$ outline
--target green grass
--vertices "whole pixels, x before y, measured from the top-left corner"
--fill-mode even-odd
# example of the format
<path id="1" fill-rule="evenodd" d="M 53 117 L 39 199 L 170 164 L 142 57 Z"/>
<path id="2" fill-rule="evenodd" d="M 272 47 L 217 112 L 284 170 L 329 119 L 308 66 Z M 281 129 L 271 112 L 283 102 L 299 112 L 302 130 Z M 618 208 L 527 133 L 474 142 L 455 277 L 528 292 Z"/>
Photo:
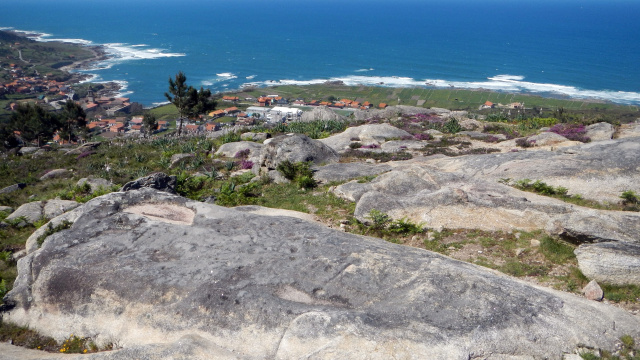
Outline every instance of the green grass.
<path id="1" fill-rule="evenodd" d="M 156 116 L 157 120 L 174 120 L 179 117 L 179 112 L 175 105 L 171 104 L 166 104 L 149 110 L 149 113 Z"/>

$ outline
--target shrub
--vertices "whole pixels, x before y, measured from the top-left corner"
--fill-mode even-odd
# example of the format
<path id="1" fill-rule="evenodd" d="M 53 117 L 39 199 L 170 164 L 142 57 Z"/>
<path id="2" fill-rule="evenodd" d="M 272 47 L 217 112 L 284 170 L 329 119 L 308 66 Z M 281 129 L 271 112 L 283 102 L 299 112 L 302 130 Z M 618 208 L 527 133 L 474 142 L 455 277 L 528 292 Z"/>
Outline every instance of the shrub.
<path id="1" fill-rule="evenodd" d="M 60 224 L 55 227 L 54 227 L 49 223 L 45 232 L 36 239 L 37 243 L 39 247 L 41 247 L 45 239 L 49 236 L 53 234 L 63 230 L 68 229 L 74 224 L 66 220 L 65 220 L 60 223 Z"/>
<path id="2" fill-rule="evenodd" d="M 432 140 L 432 136 L 429 134 L 424 133 L 421 133 L 414 135 L 414 139 L 419 140 Z"/>
<path id="3" fill-rule="evenodd" d="M 380 148 L 380 145 L 373 143 L 374 144 L 370 144 L 361 146 L 361 148 L 370 149 L 376 149 Z"/>
<path id="4" fill-rule="evenodd" d="M 371 221 L 371 228 L 374 230 L 382 230 L 386 228 L 391 221 L 390 217 L 386 214 L 376 209 L 371 209 L 367 216 Z"/>
<path id="5" fill-rule="evenodd" d="M 76 160 L 79 160 L 83 158 L 87 157 L 96 153 L 95 151 L 85 151 L 77 156 Z"/>
<path id="6" fill-rule="evenodd" d="M 527 148 L 532 147 L 535 145 L 535 141 L 533 140 L 529 140 L 528 137 L 526 138 L 520 138 L 516 139 L 516 145 L 523 148 Z"/>
<path id="7" fill-rule="evenodd" d="M 302 176 L 297 179 L 298 186 L 303 189 L 309 189 L 317 187 L 317 183 L 316 180 L 311 177 L 307 176 Z"/>
<path id="8" fill-rule="evenodd" d="M 623 204 L 639 204 L 640 202 L 640 196 L 633 191 L 632 190 L 628 190 L 621 193 L 620 198 L 623 199 Z"/>
<path id="9" fill-rule="evenodd" d="M 562 136 L 570 140 L 583 142 L 585 143 L 590 142 L 590 138 L 586 136 L 586 129 L 584 125 L 580 124 L 557 124 L 551 127 L 550 131 Z"/>
<path id="10" fill-rule="evenodd" d="M 393 221 L 389 226 L 389 231 L 394 233 L 405 234 L 413 234 L 422 233 L 424 230 L 422 224 L 416 224 L 405 218 L 401 218 L 401 219 Z"/>
<path id="11" fill-rule="evenodd" d="M 240 161 L 239 166 L 240 169 L 252 169 L 254 165 L 255 164 L 251 161 L 243 159 L 243 160 Z"/>
<path id="12" fill-rule="evenodd" d="M 349 144 L 349 147 L 352 149 L 357 149 L 362 147 L 362 144 L 359 142 L 353 142 Z"/>
<path id="13" fill-rule="evenodd" d="M 234 142 L 237 142 L 241 140 L 241 135 L 235 132 L 230 132 L 225 134 L 220 137 L 220 142 L 221 140 L 222 144 Z"/>
<path id="14" fill-rule="evenodd" d="M 293 180 L 295 177 L 297 173 L 297 169 L 295 165 L 295 164 L 288 160 L 285 160 L 278 164 L 276 168 L 278 172 L 280 172 L 285 178 L 289 180 Z"/>
<path id="15" fill-rule="evenodd" d="M 250 153 L 250 149 L 246 149 L 236 152 L 236 154 L 234 156 L 234 158 L 239 159 L 244 159 L 248 158 L 248 157 Z"/>
<path id="16" fill-rule="evenodd" d="M 224 166 L 227 171 L 232 171 L 236 164 L 235 162 L 231 161 L 227 161 Z"/>
<path id="17" fill-rule="evenodd" d="M 276 168 L 283 176 L 289 180 L 294 180 L 298 177 L 302 177 L 305 176 L 309 177 L 313 177 L 313 173 L 310 168 L 310 164 L 303 162 L 293 163 L 289 160 L 285 160 L 280 163 Z"/>
<path id="18" fill-rule="evenodd" d="M 573 247 L 561 241 L 548 236 L 545 236 L 542 240 L 540 246 L 540 251 L 547 259 L 555 264 L 562 264 L 570 260 L 575 258 L 574 251 Z"/>
<path id="19" fill-rule="evenodd" d="M 458 120 L 452 117 L 443 125 L 443 131 L 449 133 L 454 134 L 461 131 L 463 129 L 462 128 L 459 123 Z"/>

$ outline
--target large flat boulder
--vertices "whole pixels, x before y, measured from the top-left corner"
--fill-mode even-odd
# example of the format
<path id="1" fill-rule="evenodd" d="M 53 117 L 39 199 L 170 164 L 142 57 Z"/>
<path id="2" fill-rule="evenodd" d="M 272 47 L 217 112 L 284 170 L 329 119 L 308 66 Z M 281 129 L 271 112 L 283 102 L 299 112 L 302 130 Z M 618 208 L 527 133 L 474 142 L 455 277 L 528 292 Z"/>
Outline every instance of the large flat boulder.
<path id="1" fill-rule="evenodd" d="M 347 128 L 344 132 L 319 140 L 323 143 L 338 152 L 349 148 L 349 144 L 355 139 L 363 144 L 379 144 L 391 139 L 413 138 L 411 134 L 401 129 L 395 127 L 386 123 L 382 124 L 370 124 Z"/>
<path id="2" fill-rule="evenodd" d="M 202 203 L 151 189 L 143 189 L 100 196 L 67 214 L 74 214 L 72 228 L 50 235 L 40 247 L 19 260 L 16 284 L 5 300 L 3 319 L 30 327 L 60 340 L 72 334 L 92 337 L 96 342 L 117 341 L 124 349 L 92 356 L 107 359 L 134 358 L 158 359 L 172 357 L 198 359 L 223 358 L 254 359 L 335 359 L 378 359 L 401 358 L 464 359 L 480 357 L 495 359 L 549 358 L 560 359 L 580 346 L 612 350 L 621 335 L 640 337 L 640 319 L 620 309 L 558 291 L 535 286 L 475 265 L 461 262 L 434 253 L 333 230 L 314 223 L 286 216 L 264 216 Z"/>
<path id="3" fill-rule="evenodd" d="M 391 165 L 383 164 L 355 163 L 337 163 L 319 167 L 318 169 L 314 174 L 315 179 L 325 183 L 336 181 L 345 181 L 361 177 L 377 176 L 392 169 Z"/>

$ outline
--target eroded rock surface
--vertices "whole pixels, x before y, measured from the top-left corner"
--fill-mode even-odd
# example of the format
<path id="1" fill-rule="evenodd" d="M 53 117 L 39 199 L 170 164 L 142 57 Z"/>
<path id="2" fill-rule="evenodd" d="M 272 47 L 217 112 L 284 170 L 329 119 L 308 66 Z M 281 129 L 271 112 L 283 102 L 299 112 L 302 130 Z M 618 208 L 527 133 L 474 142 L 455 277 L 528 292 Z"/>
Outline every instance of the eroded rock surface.
<path id="1" fill-rule="evenodd" d="M 416 358 L 445 359 L 540 357 L 559 360 L 578 346 L 613 349 L 618 338 L 625 334 L 640 337 L 640 320 L 620 309 L 553 290 L 537 287 L 472 264 L 459 262 L 431 252 L 337 231 L 304 220 L 283 216 L 263 216 L 193 201 L 150 188 L 104 195 L 67 214 L 76 216 L 72 227 L 49 236 L 41 247 L 20 260 L 18 280 L 4 302 L 12 307 L 4 319 L 29 326 L 60 340 L 70 335 L 90 336 L 98 342 L 116 341 L 124 347 L 120 351 L 91 355 L 93 359 L 140 358 L 157 359 L 175 356 L 195 359 L 224 358 L 252 359 L 337 358 L 362 359 Z M 168 211 L 150 210 L 166 206 Z M 194 215 L 189 222 L 183 216 Z"/>

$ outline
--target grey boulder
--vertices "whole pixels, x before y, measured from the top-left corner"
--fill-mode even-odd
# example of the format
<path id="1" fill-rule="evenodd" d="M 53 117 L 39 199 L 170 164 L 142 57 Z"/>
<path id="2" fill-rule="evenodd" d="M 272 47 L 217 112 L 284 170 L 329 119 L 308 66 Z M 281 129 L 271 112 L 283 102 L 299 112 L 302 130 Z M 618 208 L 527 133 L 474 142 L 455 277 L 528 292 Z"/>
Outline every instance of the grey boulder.
<path id="1" fill-rule="evenodd" d="M 316 107 L 312 110 L 303 112 L 300 121 L 304 122 L 319 121 L 345 121 L 346 117 L 337 113 L 333 110 L 326 107 L 322 106 L 320 107 Z"/>
<path id="2" fill-rule="evenodd" d="M 0 212 L 2 212 L 9 213 L 9 214 L 13 212 L 13 208 L 9 206 L 0 206 Z"/>
<path id="3" fill-rule="evenodd" d="M 170 160 L 170 168 L 173 168 L 187 161 L 187 160 L 195 157 L 195 155 L 190 153 L 182 153 L 178 154 L 173 154 Z"/>
<path id="4" fill-rule="evenodd" d="M 612 139 L 615 129 L 611 124 L 603 122 L 590 125 L 585 128 L 586 132 L 586 136 L 592 141 L 599 141 L 608 140 Z"/>
<path id="5" fill-rule="evenodd" d="M 636 243 L 620 242 L 604 242 L 606 243 L 584 244 L 578 247 L 574 252 L 577 257 L 579 267 L 583 274 L 589 278 L 600 282 L 618 285 L 636 285 L 640 286 L 640 244 Z"/>
<path id="6" fill-rule="evenodd" d="M 160 172 L 143 177 L 137 179 L 133 181 L 126 183 L 119 191 L 126 191 L 135 190 L 143 188 L 150 188 L 174 194 L 177 193 L 175 189 L 177 181 L 177 176 L 170 176 L 164 173 Z"/>
<path id="7" fill-rule="evenodd" d="M 38 147 L 21 147 L 18 152 L 23 155 L 27 154 L 31 154 L 36 152 L 41 149 Z"/>
<path id="8" fill-rule="evenodd" d="M 617 308 L 558 291 L 531 285 L 476 265 L 460 262 L 431 252 L 337 231 L 300 219 L 283 216 L 263 216 L 198 202 L 149 189 L 100 196 L 71 212 L 77 216 L 71 228 L 48 236 L 41 247 L 19 260 L 16 284 L 4 300 L 5 320 L 29 327 L 60 340 L 72 334 L 92 337 L 96 342 L 117 341 L 124 349 L 92 356 L 105 359 L 128 358 L 161 359 L 181 351 L 179 358 L 301 359 L 378 359 L 401 358 L 460 359 L 483 357 L 500 359 L 535 358 L 562 359 L 564 353 L 573 353 L 578 346 L 612 350 L 621 335 L 640 336 L 640 320 Z"/>
<path id="9" fill-rule="evenodd" d="M 60 215 L 66 212 L 74 209 L 80 205 L 78 202 L 69 200 L 62 200 L 54 199 L 46 202 L 43 208 L 43 216 L 48 219 L 51 219 Z"/>
<path id="10" fill-rule="evenodd" d="M 370 124 L 347 128 L 344 132 L 319 140 L 323 143 L 336 151 L 342 151 L 349 148 L 349 144 L 353 141 L 350 139 L 356 139 L 363 144 L 378 144 L 391 139 L 413 138 L 411 134 L 401 129 L 395 127 L 386 123 L 382 124 Z"/>
<path id="11" fill-rule="evenodd" d="M 15 191 L 20 190 L 26 187 L 26 184 L 22 183 L 16 183 L 18 184 L 14 184 L 1 189 L 0 190 L 0 194 L 6 194 L 11 193 Z"/>
<path id="12" fill-rule="evenodd" d="M 239 152 L 245 150 L 249 150 L 249 157 L 254 157 L 259 156 L 260 152 L 263 147 L 262 144 L 251 141 L 241 141 L 235 142 L 228 143 L 221 145 L 219 149 L 214 153 L 217 155 L 221 155 L 227 157 L 233 157 Z"/>
<path id="13" fill-rule="evenodd" d="M 317 140 L 312 139 L 305 135 L 299 134 L 293 134 L 279 136 L 271 139 L 271 141 L 262 147 L 259 163 L 269 169 L 276 169 L 279 164 L 286 160 L 293 163 L 300 162 L 311 162 L 315 164 L 324 164 L 337 162 L 339 158 L 338 154 L 332 148 Z"/>
<path id="14" fill-rule="evenodd" d="M 91 178 L 83 178 L 78 181 L 76 185 L 79 186 L 83 186 L 85 183 L 89 185 L 92 193 L 101 188 L 106 189 L 110 189 L 113 184 L 111 181 L 101 178 L 93 178 L 89 177 Z"/>
<path id="15" fill-rule="evenodd" d="M 7 217 L 6 220 L 14 220 L 24 216 L 26 223 L 32 224 L 42 219 L 43 217 L 43 213 L 44 201 L 36 201 L 23 204 Z"/>
<path id="16" fill-rule="evenodd" d="M 74 149 L 70 150 L 65 153 L 67 155 L 79 155 L 89 151 L 95 150 L 98 146 L 100 146 L 101 142 L 88 142 Z"/>
<path id="17" fill-rule="evenodd" d="M 70 170 L 64 169 L 55 169 L 48 172 L 42 176 L 41 175 L 40 180 L 45 180 L 59 178 L 63 178 L 70 177 L 72 176 L 72 172 Z"/>
<path id="18" fill-rule="evenodd" d="M 251 132 L 247 132 L 242 134 L 241 135 L 241 140 L 248 141 L 254 141 L 256 142 L 263 141 L 270 137 L 270 135 L 271 134 L 262 132 L 260 133 Z"/>

